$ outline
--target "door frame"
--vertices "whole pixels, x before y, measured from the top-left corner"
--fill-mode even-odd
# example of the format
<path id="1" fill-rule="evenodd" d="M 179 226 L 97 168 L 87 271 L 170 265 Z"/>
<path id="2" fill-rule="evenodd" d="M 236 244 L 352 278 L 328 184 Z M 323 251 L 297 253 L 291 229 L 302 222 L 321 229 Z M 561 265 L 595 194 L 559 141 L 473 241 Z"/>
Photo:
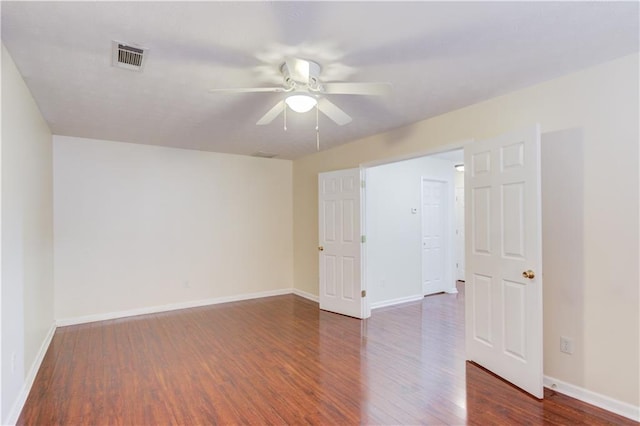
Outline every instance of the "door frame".
<path id="1" fill-rule="evenodd" d="M 359 165 L 360 181 L 360 234 L 362 237 L 360 247 L 360 258 L 361 288 L 364 292 L 368 292 L 368 286 L 366 270 L 367 262 L 367 257 L 365 248 L 366 240 L 366 230 L 367 228 L 366 221 L 366 169 L 362 164 Z M 371 315 L 371 308 L 368 297 L 361 298 L 363 317 L 368 319 Z"/>
<path id="2" fill-rule="evenodd" d="M 361 186 L 361 229 L 362 235 L 366 237 L 367 233 L 366 212 L 367 208 L 366 195 L 366 181 L 367 169 L 375 167 L 439 154 L 451 151 L 463 149 L 468 145 L 473 143 L 476 139 L 465 139 L 414 153 L 406 155 L 391 157 L 359 164 L 361 180 L 361 182 L 365 182 Z M 369 288 L 367 280 L 367 260 L 365 242 L 361 247 L 361 272 L 362 288 L 369 293 Z M 371 314 L 371 308 L 368 296 L 363 298 L 364 304 L 363 310 L 367 315 L 368 318 Z M 455 283 L 453 287 L 449 293 L 454 293 Z M 452 271 L 452 280 L 456 271 Z M 416 248 L 421 250 L 421 246 Z M 456 288 L 455 293 L 458 293 Z"/>
<path id="3" fill-rule="evenodd" d="M 465 216 L 464 211 L 465 207 L 464 202 L 464 187 L 459 187 L 454 185 L 454 231 L 453 229 L 454 235 L 453 237 L 454 241 L 454 264 L 455 262 L 454 274 L 456 281 L 460 281 L 465 282 L 466 278 L 465 273 L 465 264 L 466 266 L 465 253 L 466 248 L 465 245 L 466 232 L 464 226 Z M 459 216 L 460 210 L 459 189 L 462 189 L 462 217 Z M 461 237 L 460 232 L 461 228 L 463 234 Z M 455 172 L 458 173 L 465 173 L 463 172 Z M 463 241 L 460 243 L 460 238 Z"/>

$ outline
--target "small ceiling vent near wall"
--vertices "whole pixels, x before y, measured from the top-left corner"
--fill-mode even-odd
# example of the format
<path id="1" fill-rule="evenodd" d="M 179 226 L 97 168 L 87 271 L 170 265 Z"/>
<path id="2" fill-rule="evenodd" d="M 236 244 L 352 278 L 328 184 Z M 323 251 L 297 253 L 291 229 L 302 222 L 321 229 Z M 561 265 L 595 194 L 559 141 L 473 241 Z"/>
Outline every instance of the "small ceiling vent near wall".
<path id="1" fill-rule="evenodd" d="M 141 71 L 144 64 L 146 49 L 139 47 L 130 45 L 112 40 L 112 65 L 116 67 L 122 68 L 134 71 Z"/>
<path id="2" fill-rule="evenodd" d="M 271 153 L 259 151 L 252 154 L 250 155 L 254 157 L 265 158 L 273 158 L 277 156 L 278 154 Z"/>

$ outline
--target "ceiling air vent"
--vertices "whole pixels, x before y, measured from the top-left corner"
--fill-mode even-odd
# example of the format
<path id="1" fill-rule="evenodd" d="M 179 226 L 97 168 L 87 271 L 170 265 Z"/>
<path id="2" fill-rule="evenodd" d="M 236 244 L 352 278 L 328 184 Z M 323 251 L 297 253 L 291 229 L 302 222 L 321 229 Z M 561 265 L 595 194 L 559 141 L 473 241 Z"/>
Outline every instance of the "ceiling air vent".
<path id="1" fill-rule="evenodd" d="M 112 65 L 117 67 L 135 71 L 141 71 L 144 63 L 146 49 L 125 44 L 120 42 L 112 41 Z"/>
<path id="2" fill-rule="evenodd" d="M 273 158 L 277 156 L 278 154 L 271 153 L 259 151 L 252 154 L 250 155 L 254 157 L 265 158 Z"/>

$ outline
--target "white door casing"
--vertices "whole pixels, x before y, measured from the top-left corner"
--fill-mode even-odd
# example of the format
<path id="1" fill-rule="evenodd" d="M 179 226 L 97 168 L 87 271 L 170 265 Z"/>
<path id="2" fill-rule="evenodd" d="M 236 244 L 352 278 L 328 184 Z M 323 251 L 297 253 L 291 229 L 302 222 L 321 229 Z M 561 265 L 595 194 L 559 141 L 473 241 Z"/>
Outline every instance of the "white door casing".
<path id="1" fill-rule="evenodd" d="M 493 139 L 475 142 L 465 146 L 466 284 L 465 288 L 466 318 L 466 358 L 479 364 L 538 398 L 543 398 L 541 219 L 540 166 L 540 131 L 537 125 L 526 130 L 510 133 Z M 531 279 L 525 278 L 522 274 L 530 270 L 536 275 Z"/>
<path id="2" fill-rule="evenodd" d="M 447 254 L 448 250 L 449 236 L 447 230 L 447 182 L 440 181 L 423 178 L 421 187 L 422 195 L 422 287 L 423 296 L 448 290 L 451 286 L 447 272 L 450 264 Z"/>
<path id="3" fill-rule="evenodd" d="M 319 213 L 319 300 L 321 309 L 358 318 L 369 317 L 366 301 L 360 292 L 363 290 L 361 256 L 361 174 L 360 169 L 349 169 L 330 172 L 320 173 L 318 179 Z"/>
<path id="4" fill-rule="evenodd" d="M 455 187 L 455 215 L 456 225 L 455 238 L 456 280 L 465 281 L 465 241 L 464 218 L 464 187 Z"/>

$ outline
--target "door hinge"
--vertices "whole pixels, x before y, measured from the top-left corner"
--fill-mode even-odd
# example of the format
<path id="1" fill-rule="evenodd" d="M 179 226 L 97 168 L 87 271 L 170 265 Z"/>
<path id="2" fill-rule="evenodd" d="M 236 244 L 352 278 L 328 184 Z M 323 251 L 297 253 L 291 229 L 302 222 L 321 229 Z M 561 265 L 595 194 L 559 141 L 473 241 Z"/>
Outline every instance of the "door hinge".
<path id="1" fill-rule="evenodd" d="M 361 238 L 361 243 L 366 243 L 366 235 L 362 235 Z"/>
<path id="2" fill-rule="evenodd" d="M 366 297 L 366 290 L 362 290 L 361 292 L 361 296 L 362 298 Z"/>

